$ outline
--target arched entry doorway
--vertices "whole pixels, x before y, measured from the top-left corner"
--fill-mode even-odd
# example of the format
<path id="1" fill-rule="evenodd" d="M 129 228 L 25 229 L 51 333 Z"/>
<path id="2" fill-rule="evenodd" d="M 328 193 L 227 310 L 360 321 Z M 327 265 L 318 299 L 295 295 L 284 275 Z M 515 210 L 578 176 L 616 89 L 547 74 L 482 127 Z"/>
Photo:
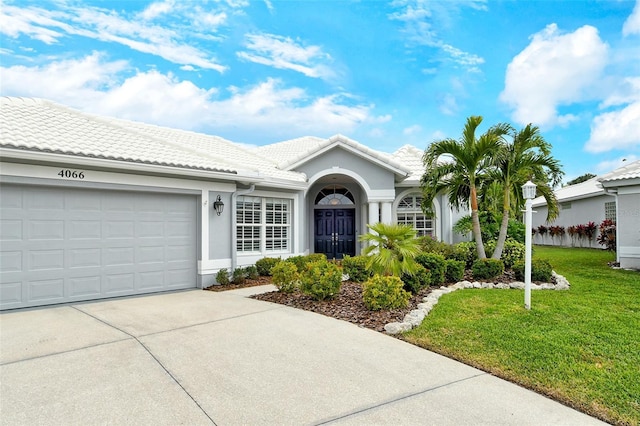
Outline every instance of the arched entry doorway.
<path id="1" fill-rule="evenodd" d="M 356 231 L 355 200 L 353 195 L 346 187 L 334 184 L 326 186 L 318 192 L 314 204 L 314 253 L 324 253 L 329 259 L 341 259 L 346 255 L 355 256 L 356 246 Z"/>

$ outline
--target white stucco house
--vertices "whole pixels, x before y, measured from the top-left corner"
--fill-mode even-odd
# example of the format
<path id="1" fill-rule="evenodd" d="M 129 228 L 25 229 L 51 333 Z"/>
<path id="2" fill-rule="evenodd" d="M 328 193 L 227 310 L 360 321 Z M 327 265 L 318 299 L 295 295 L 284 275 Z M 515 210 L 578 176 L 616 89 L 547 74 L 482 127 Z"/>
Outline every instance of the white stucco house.
<path id="1" fill-rule="evenodd" d="M 560 210 L 559 216 L 551 223 L 546 223 L 547 206 L 543 196 L 533 200 L 533 207 L 536 212 L 533 216 L 532 227 L 536 228 L 540 225 L 549 226 L 563 226 L 567 231 L 570 226 L 594 222 L 598 227 L 603 220 L 608 219 L 616 222 L 617 236 L 616 240 L 618 261 L 623 268 L 640 269 L 640 160 L 625 165 L 611 172 L 574 185 L 566 186 L 555 191 Z M 589 241 L 573 239 L 566 233 L 563 238 L 552 239 L 548 233 L 545 237 L 537 234 L 533 237 L 536 244 L 547 244 L 605 248 L 597 243 L 595 237 Z"/>
<path id="2" fill-rule="evenodd" d="M 453 210 L 443 196 L 434 201 L 435 218 L 426 217 L 420 209 L 421 150 L 408 144 L 392 154 L 371 149 L 340 134 L 329 138 L 306 137 L 253 148 L 215 136 L 88 114 L 42 99 L 4 97 L 0 103 L 0 309 L 9 309 L 189 288 L 204 288 L 214 283 L 216 271 L 250 265 L 264 257 L 287 257 L 300 254 L 325 253 L 330 259 L 360 253 L 359 235 L 368 232 L 367 223 L 379 222 L 411 224 L 420 235 L 431 235 L 446 242 L 458 242 L 451 225 L 466 213 Z"/>
<path id="3" fill-rule="evenodd" d="M 640 269 L 640 160 L 623 166 L 597 178 L 600 184 L 606 192 L 614 197 L 616 204 L 616 215 L 615 220 L 617 225 L 616 229 L 617 233 L 616 239 L 617 245 L 617 259 L 622 268 Z"/>
<path id="4" fill-rule="evenodd" d="M 545 197 L 538 197 L 533 200 L 532 206 L 534 210 L 532 226 L 535 230 L 539 225 L 548 226 L 563 226 L 566 231 L 569 227 L 594 222 L 597 226 L 605 219 L 615 220 L 616 210 L 615 199 L 601 187 L 596 177 L 584 182 L 563 187 L 555 191 L 559 206 L 559 215 L 555 220 L 549 223 L 546 221 L 548 210 Z M 539 244 L 603 248 L 593 237 L 592 240 L 573 238 L 567 233 L 562 237 L 551 238 L 549 234 L 543 236 L 537 233 L 534 236 L 534 243 Z"/>

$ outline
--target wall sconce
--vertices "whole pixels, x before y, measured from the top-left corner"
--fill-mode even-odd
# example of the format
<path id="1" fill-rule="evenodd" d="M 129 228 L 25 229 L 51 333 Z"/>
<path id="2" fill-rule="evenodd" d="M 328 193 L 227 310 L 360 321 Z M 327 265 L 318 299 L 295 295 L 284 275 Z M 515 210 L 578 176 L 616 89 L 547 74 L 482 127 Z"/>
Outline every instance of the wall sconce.
<path id="1" fill-rule="evenodd" d="M 213 203 L 213 207 L 216 212 L 216 213 L 219 217 L 222 213 L 224 208 L 224 204 L 221 200 L 221 196 L 219 195 L 218 195 L 215 202 Z"/>

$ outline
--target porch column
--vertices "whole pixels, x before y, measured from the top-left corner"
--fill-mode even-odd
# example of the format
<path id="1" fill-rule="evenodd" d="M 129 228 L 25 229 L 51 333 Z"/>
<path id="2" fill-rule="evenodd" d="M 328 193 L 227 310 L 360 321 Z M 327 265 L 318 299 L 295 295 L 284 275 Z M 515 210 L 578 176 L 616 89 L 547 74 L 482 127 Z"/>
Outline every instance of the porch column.
<path id="1" fill-rule="evenodd" d="M 368 207 L 369 205 L 369 213 L 368 224 L 374 224 L 380 221 L 379 214 L 379 203 L 377 202 L 369 202 Z"/>
<path id="2" fill-rule="evenodd" d="M 384 201 L 386 202 L 382 202 L 381 211 L 381 222 L 387 224 L 392 224 L 392 202 L 390 201 Z"/>

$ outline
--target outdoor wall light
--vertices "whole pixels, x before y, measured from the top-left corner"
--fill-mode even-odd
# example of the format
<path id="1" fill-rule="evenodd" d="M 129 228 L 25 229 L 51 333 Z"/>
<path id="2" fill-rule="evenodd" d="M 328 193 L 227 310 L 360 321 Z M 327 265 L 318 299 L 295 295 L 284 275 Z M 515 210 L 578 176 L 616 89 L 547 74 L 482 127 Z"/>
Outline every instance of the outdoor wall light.
<path id="1" fill-rule="evenodd" d="M 222 213 L 224 209 L 224 204 L 221 199 L 221 197 L 222 196 L 218 195 L 215 202 L 213 203 L 213 207 L 216 212 L 216 213 L 219 217 Z"/>

